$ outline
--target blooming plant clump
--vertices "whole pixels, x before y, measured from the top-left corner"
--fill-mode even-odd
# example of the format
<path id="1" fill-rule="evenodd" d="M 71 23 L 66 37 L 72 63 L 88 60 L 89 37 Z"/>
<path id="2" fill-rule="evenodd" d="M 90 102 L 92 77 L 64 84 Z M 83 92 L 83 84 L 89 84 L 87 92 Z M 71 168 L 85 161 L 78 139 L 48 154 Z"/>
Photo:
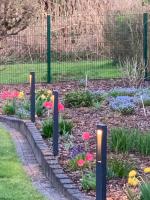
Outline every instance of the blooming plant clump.
<path id="1" fill-rule="evenodd" d="M 121 112 L 121 114 L 126 115 L 131 114 L 135 111 L 136 103 L 135 105 L 134 99 L 133 97 L 125 96 L 117 96 L 116 98 L 112 98 L 109 102 L 109 105 L 112 110 L 115 111 Z"/>
<path id="2" fill-rule="evenodd" d="M 129 172 L 128 178 L 128 182 L 126 187 L 125 190 L 126 193 L 129 200 L 149 200 L 150 198 L 150 175 L 149 177 L 150 171 L 150 167 L 147 167 L 143 169 L 144 175 L 144 177 L 138 176 L 138 175 L 137 171 L 133 170 Z M 135 190 L 135 188 L 136 188 L 138 189 Z M 134 189 L 132 189 L 133 186 Z"/>
<path id="3" fill-rule="evenodd" d="M 89 141 L 91 137 L 91 134 L 88 132 L 84 132 L 82 135 L 82 139 L 84 142 L 83 148 L 81 145 L 75 146 L 72 148 L 71 148 L 69 152 L 71 160 L 69 160 L 69 165 L 72 170 L 82 169 L 81 170 L 84 168 L 88 168 L 91 169 L 92 167 L 92 162 L 94 161 L 94 157 L 93 153 L 90 153 L 89 150 Z"/>
<path id="4" fill-rule="evenodd" d="M 4 92 L 0 93 L 0 99 L 4 100 L 4 104 L 2 108 L 4 114 L 10 115 L 14 115 L 16 112 L 17 107 L 16 103 L 17 99 L 20 100 L 24 99 L 24 95 L 25 96 L 23 91 L 2 91 Z"/>

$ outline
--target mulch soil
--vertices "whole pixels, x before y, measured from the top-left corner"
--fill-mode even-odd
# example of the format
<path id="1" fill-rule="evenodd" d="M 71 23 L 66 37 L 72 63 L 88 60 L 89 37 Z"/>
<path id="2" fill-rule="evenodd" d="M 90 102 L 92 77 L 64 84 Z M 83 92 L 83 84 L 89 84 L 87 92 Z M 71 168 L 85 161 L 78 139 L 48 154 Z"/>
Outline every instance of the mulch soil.
<path id="1" fill-rule="evenodd" d="M 63 115 L 65 119 L 72 119 L 74 126 L 73 131 L 73 135 L 75 139 L 74 143 L 77 145 L 83 143 L 81 136 L 83 132 L 89 132 L 94 135 L 95 134 L 96 126 L 97 124 L 102 123 L 107 124 L 108 128 L 108 133 L 111 128 L 116 127 L 137 128 L 143 131 L 150 131 L 150 125 L 149 121 L 150 117 L 150 107 L 146 107 L 146 112 L 147 116 L 144 115 L 143 108 L 138 107 L 133 115 L 124 116 L 119 113 L 112 111 L 109 107 L 107 102 L 105 102 L 97 109 L 93 107 L 87 108 L 65 108 Z M 107 200 L 126 200 L 127 198 L 123 188 L 127 180 L 121 179 L 113 180 L 108 182 L 108 186 L 107 195 L 108 196 Z M 84 89 L 79 82 L 61 82 L 63 83 L 51 84 L 37 84 L 36 88 L 39 89 L 44 88 L 49 89 L 53 89 L 58 90 L 60 95 L 61 100 L 65 94 L 70 91 L 75 90 Z M 81 173 L 78 171 L 74 172 L 70 171 L 67 165 L 68 153 L 66 149 L 63 145 L 65 141 L 64 142 L 63 137 L 60 142 L 60 154 L 59 159 L 60 163 L 71 178 L 75 182 L 78 184 L 80 189 L 82 190 L 81 185 L 79 180 L 81 177 Z M 123 87 L 122 80 L 99 80 L 95 81 L 89 81 L 88 85 L 88 89 L 95 90 L 103 90 L 107 91 L 116 87 Z M 136 167 L 140 172 L 145 167 L 150 166 L 150 161 L 147 157 L 143 157 L 139 155 L 130 154 L 128 157 L 129 158 L 136 163 Z M 18 90 L 22 90 L 29 94 L 29 84 L 24 84 L 22 85 L 0 85 L 0 91 L 9 89 L 14 90 L 14 89 Z M 95 148 L 95 141 L 90 143 L 90 152 Z M 96 192 L 91 191 L 87 194 L 94 197 Z M 46 141 L 49 145 L 52 149 L 51 141 Z M 37 126 L 39 127 L 40 122 L 37 118 Z M 108 156 L 111 156 L 110 152 Z"/>

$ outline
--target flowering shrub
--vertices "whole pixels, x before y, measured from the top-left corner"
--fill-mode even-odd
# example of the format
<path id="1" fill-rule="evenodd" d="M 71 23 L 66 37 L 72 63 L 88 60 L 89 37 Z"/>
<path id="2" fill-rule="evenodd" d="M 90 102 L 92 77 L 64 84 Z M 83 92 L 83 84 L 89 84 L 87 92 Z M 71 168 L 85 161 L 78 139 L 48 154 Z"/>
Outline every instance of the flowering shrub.
<path id="1" fill-rule="evenodd" d="M 117 96 L 116 98 L 112 98 L 109 102 L 109 104 L 110 108 L 114 111 L 116 111 L 120 112 L 124 115 L 132 114 L 135 110 L 136 105 L 134 101 L 134 98 L 133 97 L 125 96 Z"/>

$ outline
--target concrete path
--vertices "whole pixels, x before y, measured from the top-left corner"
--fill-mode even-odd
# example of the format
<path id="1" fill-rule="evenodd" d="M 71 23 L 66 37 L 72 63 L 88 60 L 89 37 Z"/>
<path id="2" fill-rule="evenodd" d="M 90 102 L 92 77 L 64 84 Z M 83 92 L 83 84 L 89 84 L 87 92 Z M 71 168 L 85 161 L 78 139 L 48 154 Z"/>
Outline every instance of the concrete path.
<path id="1" fill-rule="evenodd" d="M 52 186 L 52 185 L 44 175 L 41 168 L 36 160 L 31 147 L 30 146 L 26 138 L 20 133 L 14 129 L 11 128 L 3 124 L 0 124 L 0 126 L 6 129 L 10 134 L 15 144 L 17 153 L 22 163 L 24 169 L 26 173 L 30 178 L 32 182 L 34 187 L 42 194 L 46 197 L 47 200 L 69 200 L 61 194 L 57 190 L 57 189 Z"/>

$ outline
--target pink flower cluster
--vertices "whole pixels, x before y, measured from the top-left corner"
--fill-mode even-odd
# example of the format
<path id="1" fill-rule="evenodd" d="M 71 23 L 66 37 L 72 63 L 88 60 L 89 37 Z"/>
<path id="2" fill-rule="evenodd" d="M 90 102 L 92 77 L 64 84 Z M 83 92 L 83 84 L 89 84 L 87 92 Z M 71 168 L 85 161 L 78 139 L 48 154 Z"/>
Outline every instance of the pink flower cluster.
<path id="1" fill-rule="evenodd" d="M 48 102 L 44 102 L 43 106 L 48 109 L 53 109 L 54 105 L 54 103 L 52 102 L 46 101 Z M 63 104 L 59 102 L 58 107 L 59 112 L 60 111 L 64 111 L 64 105 Z"/>
<path id="2" fill-rule="evenodd" d="M 88 152 L 85 156 L 85 157 L 84 161 L 83 159 L 77 160 L 77 163 L 78 167 L 85 167 L 83 166 L 87 163 L 85 162 L 91 162 L 95 159 L 94 158 L 93 154 Z M 91 134 L 88 132 L 84 132 L 82 135 L 82 139 L 86 142 L 91 138 Z"/>
<path id="3" fill-rule="evenodd" d="M 89 153 L 87 153 L 85 157 L 85 160 L 81 159 L 76 161 L 78 162 L 77 163 L 78 167 L 83 167 L 86 163 L 87 162 L 92 162 L 94 158 L 93 154 Z"/>
<path id="4" fill-rule="evenodd" d="M 17 91 L 11 91 L 13 92 L 7 91 L 5 91 L 0 94 L 0 98 L 3 100 L 12 100 L 18 97 L 19 96 L 19 92 Z"/>

